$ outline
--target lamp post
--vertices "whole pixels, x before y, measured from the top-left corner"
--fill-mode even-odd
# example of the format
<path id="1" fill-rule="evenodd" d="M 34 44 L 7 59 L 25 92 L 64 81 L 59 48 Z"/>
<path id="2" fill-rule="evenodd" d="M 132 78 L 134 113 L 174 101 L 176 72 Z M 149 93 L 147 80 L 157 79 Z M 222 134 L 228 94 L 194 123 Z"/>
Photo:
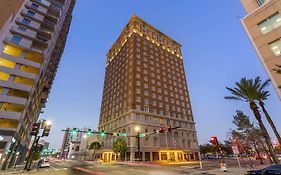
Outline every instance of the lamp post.
<path id="1" fill-rule="evenodd" d="M 140 132 L 139 134 L 140 130 L 140 128 L 141 127 L 137 126 L 136 125 L 135 130 L 137 133 L 137 137 L 136 135 L 137 141 L 137 158 L 139 162 L 140 160 Z"/>

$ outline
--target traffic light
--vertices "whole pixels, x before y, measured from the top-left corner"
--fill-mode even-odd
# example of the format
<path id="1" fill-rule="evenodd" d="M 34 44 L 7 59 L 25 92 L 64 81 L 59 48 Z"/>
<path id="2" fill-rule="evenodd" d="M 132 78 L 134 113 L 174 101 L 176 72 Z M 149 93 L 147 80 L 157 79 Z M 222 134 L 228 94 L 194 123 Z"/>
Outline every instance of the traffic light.
<path id="1" fill-rule="evenodd" d="M 78 133 L 78 129 L 77 128 L 73 128 L 71 131 L 71 132 L 73 135 Z"/>
<path id="2" fill-rule="evenodd" d="M 44 137 L 45 136 L 49 136 L 50 131 L 51 127 L 51 125 L 46 125 L 46 127 L 44 129 L 42 136 Z"/>
<path id="3" fill-rule="evenodd" d="M 163 128 L 161 127 L 159 131 L 159 133 L 164 133 L 165 132 L 165 128 Z"/>
<path id="4" fill-rule="evenodd" d="M 172 128 L 170 124 L 167 129 L 169 133 L 170 132 L 172 131 Z"/>
<path id="5" fill-rule="evenodd" d="M 119 133 L 118 135 L 122 137 L 125 137 L 129 134 L 125 133 Z"/>
<path id="6" fill-rule="evenodd" d="M 137 135 L 140 137 L 138 138 L 142 138 L 146 136 L 146 134 L 144 133 L 142 134 Z"/>
<path id="7" fill-rule="evenodd" d="M 91 129 L 88 129 L 87 133 L 86 131 L 86 135 L 90 136 L 92 133 Z"/>
<path id="8" fill-rule="evenodd" d="M 210 140 L 210 144 L 211 142 L 212 144 L 217 146 L 218 144 L 218 140 L 216 136 L 212 136 Z"/>
<path id="9" fill-rule="evenodd" d="M 35 123 L 33 125 L 32 124 L 31 135 L 36 136 L 37 136 L 38 132 L 39 132 L 40 124 L 41 123 Z"/>
<path id="10" fill-rule="evenodd" d="M 100 130 L 99 136 L 102 137 L 106 136 L 107 133 L 103 130 L 101 132 Z"/>

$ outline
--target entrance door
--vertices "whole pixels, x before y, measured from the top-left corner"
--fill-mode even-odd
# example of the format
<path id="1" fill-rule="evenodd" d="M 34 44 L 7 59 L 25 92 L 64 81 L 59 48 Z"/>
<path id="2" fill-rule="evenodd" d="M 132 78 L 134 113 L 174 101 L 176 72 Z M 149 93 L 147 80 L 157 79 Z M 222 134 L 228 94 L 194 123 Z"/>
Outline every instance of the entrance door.
<path id="1" fill-rule="evenodd" d="M 174 152 L 170 152 L 170 159 L 171 161 L 175 161 L 175 153 Z"/>

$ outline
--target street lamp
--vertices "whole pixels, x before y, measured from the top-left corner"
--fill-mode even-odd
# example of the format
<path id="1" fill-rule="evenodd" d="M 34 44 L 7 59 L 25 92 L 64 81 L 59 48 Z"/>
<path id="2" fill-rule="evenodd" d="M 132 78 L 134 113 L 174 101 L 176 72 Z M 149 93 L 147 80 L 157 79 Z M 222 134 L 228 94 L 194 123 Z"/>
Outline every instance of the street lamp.
<path id="1" fill-rule="evenodd" d="M 47 122 L 46 120 L 46 125 L 49 126 L 53 123 L 49 120 Z"/>
<path id="2" fill-rule="evenodd" d="M 140 126 L 135 126 L 134 130 L 135 128 L 135 131 L 139 132 L 140 130 Z"/>
<path id="3" fill-rule="evenodd" d="M 140 135 L 139 130 L 140 132 L 140 126 L 135 126 L 135 128 L 134 128 L 137 133 L 136 137 L 137 139 L 137 159 L 140 160 Z"/>

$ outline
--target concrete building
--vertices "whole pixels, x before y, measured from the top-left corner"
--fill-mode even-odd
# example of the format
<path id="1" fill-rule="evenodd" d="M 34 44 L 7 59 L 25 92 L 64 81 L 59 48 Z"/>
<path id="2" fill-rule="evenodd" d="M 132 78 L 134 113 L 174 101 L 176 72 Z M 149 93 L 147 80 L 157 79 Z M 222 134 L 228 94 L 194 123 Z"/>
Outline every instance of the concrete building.
<path id="1" fill-rule="evenodd" d="M 281 75 L 276 73 L 276 65 L 281 65 L 281 0 L 240 0 L 245 9 L 248 14 L 241 20 L 247 33 L 265 69 L 272 82 L 275 89 L 281 100 Z"/>
<path id="2" fill-rule="evenodd" d="M 184 69 L 183 61 L 180 44 L 166 35 L 137 16 L 133 16 L 129 21 L 107 54 L 106 70 L 101 108 L 99 124 L 99 130 L 101 131 L 121 133 L 126 132 L 128 136 L 118 138 L 124 138 L 129 148 L 122 159 L 129 160 L 141 159 L 145 161 L 181 161 L 198 160 L 198 153 L 199 151 L 194 119 L 192 113 Z M 111 148 L 117 136 L 108 135 L 100 139 L 102 145 L 103 157 L 103 161 L 107 162 L 116 160 L 116 154 L 112 152 Z M 160 134 L 154 134 L 141 138 L 140 153 L 138 157 L 136 153 L 137 151 L 136 138 L 130 136 L 134 136 L 138 133 L 145 133 L 156 132 L 162 127 L 167 127 L 181 126 L 181 128 Z"/>
<path id="3" fill-rule="evenodd" d="M 85 133 L 84 133 L 79 146 L 79 151 L 71 154 L 76 156 L 78 160 L 92 160 L 100 158 L 100 154 L 99 150 L 95 150 L 91 149 L 91 150 L 89 149 L 91 144 L 91 143 L 95 142 L 99 142 L 99 139 L 97 134 L 93 134 L 89 135 Z"/>
<path id="4" fill-rule="evenodd" d="M 60 59 L 64 49 L 67 36 L 72 17 L 72 11 L 76 0 L 1 0 L 0 3 L 0 93 L 0 135 L 2 139 L 0 141 L 0 154 L 2 154 L 0 162 L 0 167 L 4 169 L 13 165 L 17 152 L 21 157 L 16 160 L 20 161 L 24 159 L 28 145 L 31 139 L 30 132 L 32 124 L 37 121 L 42 108 L 44 108 L 55 76 Z"/>
<path id="5" fill-rule="evenodd" d="M 70 132 L 74 129 L 72 128 L 67 128 L 65 132 L 61 148 L 61 153 L 60 158 L 64 159 L 68 159 L 72 148 L 73 147 L 73 143 L 75 143 L 75 145 L 80 145 L 81 141 L 83 137 L 84 133 L 78 132 L 76 133 Z M 86 131 L 86 129 L 81 129 L 84 130 Z"/>

